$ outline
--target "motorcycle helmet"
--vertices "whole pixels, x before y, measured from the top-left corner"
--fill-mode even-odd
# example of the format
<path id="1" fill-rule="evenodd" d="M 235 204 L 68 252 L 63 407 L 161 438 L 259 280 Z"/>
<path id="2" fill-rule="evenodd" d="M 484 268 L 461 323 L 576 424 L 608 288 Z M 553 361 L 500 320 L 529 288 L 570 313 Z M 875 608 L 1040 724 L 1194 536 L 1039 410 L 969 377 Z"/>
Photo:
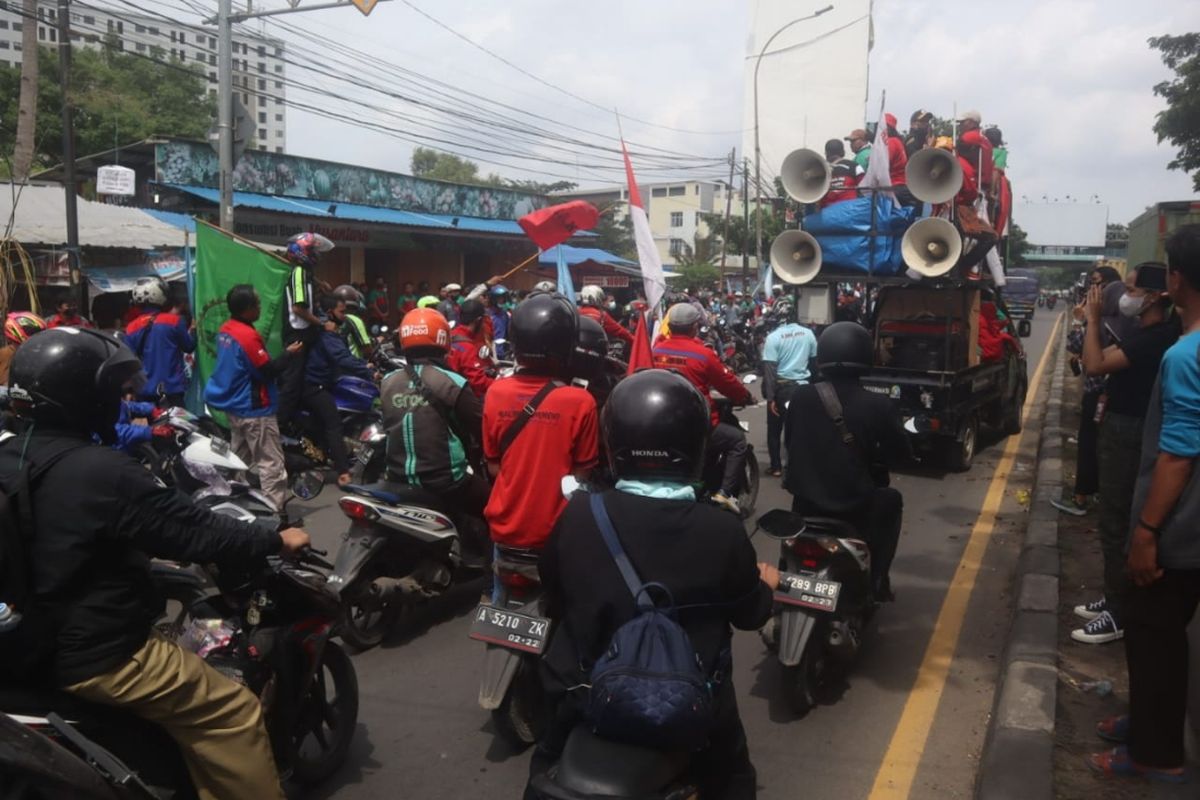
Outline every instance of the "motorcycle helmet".
<path id="1" fill-rule="evenodd" d="M 579 319 L 578 338 L 572 358 L 572 372 L 578 377 L 590 379 L 598 373 L 608 354 L 608 340 L 603 328 L 599 322 L 586 316 L 580 315 Z"/>
<path id="2" fill-rule="evenodd" d="M 630 480 L 668 480 L 690 483 L 699 482 L 711 425 L 708 402 L 689 381 L 676 373 L 660 369 L 649 369 L 637 372 L 619 382 L 609 396 L 602 412 L 601 427 L 611 471 L 616 478 Z"/>
<path id="3" fill-rule="evenodd" d="M 345 302 L 347 312 L 354 314 L 358 314 L 365 303 L 363 296 L 356 288 L 348 284 L 343 284 L 335 288 L 332 293 L 333 296 Z"/>
<path id="4" fill-rule="evenodd" d="M 874 347 L 871 333 L 864 327 L 855 322 L 841 321 L 832 324 L 823 331 L 818 339 L 817 364 L 822 373 L 829 375 L 839 375 L 856 376 L 869 372 L 872 368 Z"/>
<path id="5" fill-rule="evenodd" d="M 33 335 L 46 329 L 46 323 L 42 317 L 27 311 L 10 312 L 6 319 L 4 329 L 5 338 L 11 345 L 20 345 Z"/>
<path id="6" fill-rule="evenodd" d="M 501 284 L 496 285 L 491 287 L 488 292 L 490 296 L 496 300 L 502 300 L 509 294 L 509 290 Z"/>
<path id="7" fill-rule="evenodd" d="M 441 302 L 439 297 L 432 295 L 426 295 L 417 300 L 417 308 L 435 308 Z"/>
<path id="8" fill-rule="evenodd" d="M 334 249 L 334 244 L 327 238 L 318 233 L 310 232 L 302 232 L 292 236 L 287 243 L 287 257 L 291 262 L 310 268 L 315 267 L 320 254 Z"/>
<path id="9" fill-rule="evenodd" d="M 579 315 L 574 305 L 560 293 L 539 292 L 531 295 L 513 310 L 509 331 L 509 339 L 512 345 L 517 363 L 523 368 L 535 373 L 565 376 L 578 338 Z"/>
<path id="10" fill-rule="evenodd" d="M 93 330 L 65 326 L 45 331 L 31 338 L 14 354 L 10 367 L 9 396 L 15 412 L 34 421 L 98 435 L 105 444 L 112 444 L 116 441 L 115 424 L 119 418 L 121 400 L 126 393 L 139 391 L 146 382 L 141 363 L 132 350 L 116 339 Z"/>
<path id="11" fill-rule="evenodd" d="M 406 355 L 419 355 L 428 350 L 435 355 L 445 354 L 450 349 L 450 326 L 445 317 L 433 308 L 418 308 L 406 313 L 401 322 L 399 330 L 400 346 Z"/>
<path id="12" fill-rule="evenodd" d="M 134 304 L 141 306 L 151 306 L 162 307 L 167 304 L 168 296 L 168 288 L 166 282 L 155 276 L 138 278 L 131 292 L 131 299 Z"/>
<path id="13" fill-rule="evenodd" d="M 556 284 L 554 281 L 544 280 L 535 284 L 532 291 L 539 292 L 556 292 Z"/>
<path id="14" fill-rule="evenodd" d="M 482 302 L 476 299 L 471 299 L 463 302 L 459 307 L 459 315 L 458 324 L 466 326 L 485 316 L 486 310 Z"/>
<path id="15" fill-rule="evenodd" d="M 604 290 L 599 286 L 593 285 L 589 285 L 582 288 L 579 293 L 579 304 L 585 306 L 593 306 L 599 308 L 604 306 L 606 297 Z"/>

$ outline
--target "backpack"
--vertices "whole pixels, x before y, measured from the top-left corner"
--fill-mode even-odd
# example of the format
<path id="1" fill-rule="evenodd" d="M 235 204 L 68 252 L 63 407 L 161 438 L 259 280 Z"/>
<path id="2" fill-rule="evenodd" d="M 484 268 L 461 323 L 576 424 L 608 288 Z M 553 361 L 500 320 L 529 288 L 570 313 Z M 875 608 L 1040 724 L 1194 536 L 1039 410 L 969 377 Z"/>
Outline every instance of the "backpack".
<path id="1" fill-rule="evenodd" d="M 76 441 L 56 443 L 33 454 L 21 453 L 18 470 L 6 476 L 0 476 L 0 599 L 21 616 L 16 625 L 0 631 L 0 682 L 40 683 L 48 679 L 47 667 L 55 647 L 55 629 L 50 613 L 35 602 L 30 578 L 31 570 L 27 555 L 34 531 L 31 485 L 67 454 L 88 444 Z M 15 437 L 8 439 L 0 452 L 11 452 L 26 445 Z"/>
<path id="2" fill-rule="evenodd" d="M 592 667 L 586 716 L 598 736 L 660 749 L 700 749 L 705 745 L 713 723 L 712 685 L 685 630 L 677 623 L 673 599 L 665 586 L 658 582 L 643 583 L 623 550 L 604 505 L 602 494 L 590 495 L 591 510 L 605 542 L 635 600 L 638 614 L 615 631 L 608 647 Z M 651 590 L 665 594 L 668 603 L 659 608 L 651 597 Z"/>

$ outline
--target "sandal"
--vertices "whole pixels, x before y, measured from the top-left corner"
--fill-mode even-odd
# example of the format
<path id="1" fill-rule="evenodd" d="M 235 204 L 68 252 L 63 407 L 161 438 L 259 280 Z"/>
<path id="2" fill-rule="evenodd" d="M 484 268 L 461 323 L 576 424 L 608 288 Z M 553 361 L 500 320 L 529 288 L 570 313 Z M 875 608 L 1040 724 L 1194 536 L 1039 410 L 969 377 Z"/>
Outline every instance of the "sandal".
<path id="1" fill-rule="evenodd" d="M 1186 782 L 1187 777 L 1183 768 L 1166 769 L 1142 767 L 1135 764 L 1129 756 L 1127 747 L 1119 746 L 1111 750 L 1093 754 L 1087 757 L 1088 766 L 1102 777 L 1142 778 L 1157 782 L 1181 784 Z"/>
<path id="2" fill-rule="evenodd" d="M 1101 739 L 1118 744 L 1124 744 L 1128 741 L 1129 731 L 1129 715 L 1116 715 L 1103 720 L 1096 725 L 1096 733 Z"/>

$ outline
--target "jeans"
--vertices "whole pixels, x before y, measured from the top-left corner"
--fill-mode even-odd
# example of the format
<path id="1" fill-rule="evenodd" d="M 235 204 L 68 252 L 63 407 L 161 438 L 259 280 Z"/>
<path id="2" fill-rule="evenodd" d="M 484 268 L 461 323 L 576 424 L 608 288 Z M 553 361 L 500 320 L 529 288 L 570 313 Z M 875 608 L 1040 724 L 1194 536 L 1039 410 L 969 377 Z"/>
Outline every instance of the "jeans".
<path id="1" fill-rule="evenodd" d="M 1130 683 L 1130 730 L 1128 744 L 1130 756 L 1138 765 L 1168 769 L 1183 766 L 1185 758 L 1185 722 L 1189 668 L 1188 626 L 1200 602 L 1200 570 L 1168 570 L 1157 581 L 1146 587 L 1131 586 L 1126 594 L 1124 642 Z"/>
<path id="2" fill-rule="evenodd" d="M 348 472 L 350 467 L 349 458 L 342 432 L 342 422 L 332 395 L 321 386 L 305 386 L 301 399 L 301 405 L 314 419 L 313 429 L 320 432 L 326 453 L 334 469 L 339 475 Z"/>
<path id="3" fill-rule="evenodd" d="M 720 491 L 728 497 L 736 497 L 739 480 L 743 472 L 748 446 L 744 433 L 739 427 L 726 423 L 720 423 L 711 430 L 709 444 L 714 454 L 724 453 L 726 457 Z"/>
<path id="4" fill-rule="evenodd" d="M 1103 392 L 1087 392 L 1083 395 L 1081 403 L 1081 416 L 1077 436 L 1077 466 L 1074 493 L 1078 495 L 1087 496 L 1096 494 L 1099 487 L 1098 425 L 1095 421 L 1097 403 Z"/>
<path id="5" fill-rule="evenodd" d="M 1132 497 L 1137 478 L 1142 436 L 1143 419 L 1119 414 L 1107 413 L 1099 425 L 1099 503 L 1098 526 L 1104 563 L 1104 582 L 1106 605 L 1118 626 L 1122 625 L 1124 596 L 1129 586 L 1126 570 L 1126 547 L 1129 534 Z"/>
<path id="6" fill-rule="evenodd" d="M 799 384 L 789 381 L 780 381 L 775 391 L 773 401 L 779 413 L 774 415 L 768 407 L 767 418 L 767 446 L 769 461 L 769 469 L 774 470 L 782 470 L 782 462 L 780 441 L 783 433 L 786 414 L 786 405 L 790 400 L 793 393 Z"/>
<path id="7" fill-rule="evenodd" d="M 809 516 L 824 516 L 844 520 L 855 527 L 861 539 L 867 543 L 871 557 L 871 576 L 873 588 L 877 594 L 890 592 L 890 567 L 897 549 L 902 526 L 903 496 L 898 490 L 890 487 L 876 487 L 866 501 L 857 510 L 850 512 L 832 513 L 806 504 L 798 498 L 793 501 L 792 511 Z"/>

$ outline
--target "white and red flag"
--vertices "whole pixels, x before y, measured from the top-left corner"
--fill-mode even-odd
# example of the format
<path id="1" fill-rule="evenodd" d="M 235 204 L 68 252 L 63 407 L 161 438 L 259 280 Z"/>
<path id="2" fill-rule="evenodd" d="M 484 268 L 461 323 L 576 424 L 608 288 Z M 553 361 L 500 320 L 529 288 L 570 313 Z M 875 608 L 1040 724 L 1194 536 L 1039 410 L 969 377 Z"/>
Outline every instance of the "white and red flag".
<path id="1" fill-rule="evenodd" d="M 659 305 L 666 288 L 663 268 L 660 255 L 654 241 L 648 219 L 635 179 L 631 162 L 622 137 L 622 149 L 628 184 L 629 202 L 629 212 L 632 218 L 636 248 L 644 285 L 644 290 L 650 312 L 656 320 L 660 314 Z"/>

